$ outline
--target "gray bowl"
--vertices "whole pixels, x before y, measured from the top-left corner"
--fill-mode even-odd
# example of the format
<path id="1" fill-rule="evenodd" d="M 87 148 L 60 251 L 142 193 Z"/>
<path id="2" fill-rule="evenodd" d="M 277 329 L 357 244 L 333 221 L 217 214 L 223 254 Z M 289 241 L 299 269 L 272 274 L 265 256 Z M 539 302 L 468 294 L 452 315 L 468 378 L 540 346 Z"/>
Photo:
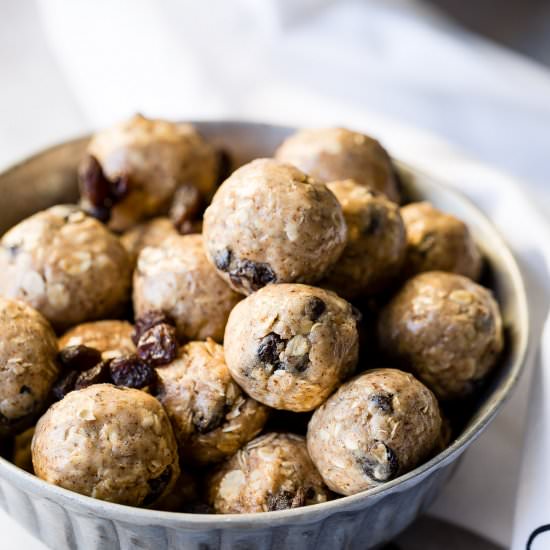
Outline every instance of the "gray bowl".
<path id="1" fill-rule="evenodd" d="M 373 490 L 325 503 L 298 509 L 266 513 L 233 515 L 205 515 L 162 512 L 107 503 L 77 494 L 46 483 L 23 471 L 4 459 L 0 459 L 0 505 L 12 516 L 51 548 L 105 549 L 132 548 L 160 550 L 170 548 L 201 549 L 305 549 L 372 548 L 392 538 L 407 526 L 433 500 L 452 473 L 461 455 L 489 424 L 510 395 L 520 376 L 528 344 L 528 317 L 526 297 L 519 270 L 511 253 L 490 222 L 461 194 L 398 162 L 407 195 L 415 199 L 425 198 L 440 208 L 454 214 L 468 223 L 491 268 L 493 289 L 501 306 L 507 332 L 507 349 L 499 367 L 479 400 L 477 407 L 460 435 L 449 448 L 414 470 Z M 76 200 L 76 164 L 83 155 L 88 138 L 81 138 L 46 150 L 0 174 L 0 233 L 30 214 L 54 204 Z M 206 137 L 229 150 L 239 163 L 263 156 L 269 156 L 291 129 L 259 124 L 232 122 L 196 123 Z"/>

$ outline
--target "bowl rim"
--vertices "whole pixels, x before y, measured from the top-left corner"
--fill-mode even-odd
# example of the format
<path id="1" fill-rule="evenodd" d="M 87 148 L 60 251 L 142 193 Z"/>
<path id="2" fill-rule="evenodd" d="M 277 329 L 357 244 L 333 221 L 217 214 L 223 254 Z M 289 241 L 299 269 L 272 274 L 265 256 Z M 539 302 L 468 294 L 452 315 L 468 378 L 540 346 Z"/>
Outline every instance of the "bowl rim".
<path id="1" fill-rule="evenodd" d="M 483 414 L 478 410 L 475 417 L 448 447 L 427 461 L 410 471 L 377 487 L 348 496 L 343 496 L 337 499 L 304 507 L 279 511 L 236 514 L 201 514 L 165 511 L 119 504 L 92 498 L 49 483 L 26 471 L 0 456 L 0 476 L 7 478 L 19 488 L 39 497 L 73 509 L 77 506 L 104 517 L 134 523 L 170 526 L 176 528 L 227 528 L 260 527 L 261 522 L 272 526 L 298 521 L 318 522 L 320 518 L 361 508 L 361 504 L 378 500 L 393 492 L 406 490 L 410 485 L 415 485 L 427 476 L 458 458 L 472 442 L 478 438 L 510 397 L 520 378 L 531 350 L 531 339 L 528 304 L 525 287 L 519 266 L 507 243 L 493 223 L 477 205 L 466 195 L 452 186 L 409 164 L 392 157 L 399 171 L 405 171 L 438 188 L 457 199 L 484 231 L 490 233 L 499 246 L 498 254 L 505 264 L 512 288 L 516 294 L 519 332 L 517 354 L 508 374 L 493 390 L 482 407 Z M 296 128 L 289 126 L 231 119 L 189 121 L 200 129 L 233 126 L 292 132 Z M 0 170 L 0 179 L 13 172 L 26 164 L 70 145 L 89 139 L 92 134 L 84 134 L 40 150 Z"/>

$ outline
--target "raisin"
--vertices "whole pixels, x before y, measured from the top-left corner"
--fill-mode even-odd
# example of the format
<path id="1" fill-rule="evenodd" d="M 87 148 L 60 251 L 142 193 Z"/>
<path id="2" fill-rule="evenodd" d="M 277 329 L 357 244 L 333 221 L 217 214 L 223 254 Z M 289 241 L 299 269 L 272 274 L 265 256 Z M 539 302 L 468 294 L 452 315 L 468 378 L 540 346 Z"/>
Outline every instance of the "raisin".
<path id="1" fill-rule="evenodd" d="M 164 323 L 153 326 L 142 334 L 138 342 L 137 349 L 137 354 L 139 358 L 153 366 L 158 366 L 167 364 L 171 362 L 176 358 L 178 350 L 178 345 L 176 335 L 176 329 L 172 326 Z"/>
<path id="2" fill-rule="evenodd" d="M 101 354 L 97 349 L 83 345 L 76 345 L 63 348 L 58 354 L 59 361 L 64 369 L 84 371 L 89 369 L 101 362 Z"/>
<path id="3" fill-rule="evenodd" d="M 357 461 L 364 473 L 372 480 L 378 482 L 382 482 L 387 481 L 392 478 L 398 473 L 399 467 L 399 463 L 395 452 L 383 442 L 375 439 L 374 443 L 369 450 L 371 454 L 357 457 Z"/>
<path id="4" fill-rule="evenodd" d="M 214 262 L 217 268 L 218 269 L 225 272 L 229 270 L 232 258 L 232 253 L 230 249 L 226 248 L 216 253 L 214 258 Z"/>
<path id="5" fill-rule="evenodd" d="M 127 196 L 129 191 L 130 185 L 129 176 L 123 174 L 114 180 L 110 181 L 110 187 L 109 189 L 112 202 L 115 203 L 120 201 Z"/>
<path id="6" fill-rule="evenodd" d="M 197 432 L 201 434 L 205 434 L 218 428 L 224 421 L 226 412 L 225 407 L 217 408 L 209 415 L 205 415 L 201 413 L 198 413 L 193 416 L 193 424 L 195 427 Z"/>
<path id="7" fill-rule="evenodd" d="M 58 380 L 54 385 L 52 389 L 52 393 L 53 397 L 56 401 L 63 399 L 69 392 L 73 391 L 76 380 L 79 376 L 79 372 L 74 370 L 69 371 L 60 378 Z"/>
<path id="8" fill-rule="evenodd" d="M 252 291 L 256 291 L 268 284 L 276 282 L 277 278 L 274 271 L 268 263 L 256 262 L 247 259 L 234 261 L 235 267 L 228 273 L 233 284 L 238 287 L 248 289 Z"/>
<path id="9" fill-rule="evenodd" d="M 161 324 L 167 324 L 175 327 L 175 322 L 171 316 L 159 310 L 150 310 L 143 315 L 136 319 L 132 337 L 134 344 L 138 345 L 140 339 L 143 334 L 154 326 Z"/>
<path id="10" fill-rule="evenodd" d="M 274 511 L 300 507 L 304 505 L 306 499 L 304 490 L 301 488 L 294 493 L 286 490 L 282 490 L 275 494 L 268 495 L 267 500 L 267 505 L 268 511 Z"/>
<path id="11" fill-rule="evenodd" d="M 285 346 L 285 342 L 278 334 L 271 332 L 261 340 L 257 350 L 257 355 L 262 363 L 271 365 L 275 368 L 281 368 L 280 353 L 284 351 Z"/>
<path id="12" fill-rule="evenodd" d="M 362 312 L 356 307 L 357 306 L 351 305 L 352 315 L 356 322 L 358 322 L 362 321 L 363 317 L 363 316 Z"/>
<path id="13" fill-rule="evenodd" d="M 370 400 L 378 409 L 384 413 L 389 413 L 389 414 L 393 413 L 393 406 L 392 404 L 393 394 L 389 393 L 381 393 L 379 394 L 375 394 L 370 396 Z"/>
<path id="14" fill-rule="evenodd" d="M 101 362 L 93 367 L 80 373 L 76 379 L 74 385 L 74 389 L 77 390 L 90 386 L 94 384 L 109 383 L 111 380 L 109 366 L 108 362 Z"/>
<path id="15" fill-rule="evenodd" d="M 22 385 L 19 391 L 20 394 L 27 394 L 32 393 L 32 392 L 31 388 L 26 385 Z"/>
<path id="16" fill-rule="evenodd" d="M 312 297 L 306 305 L 305 312 L 309 319 L 314 322 L 318 320 L 325 311 L 326 309 L 326 305 L 324 301 L 317 297 Z"/>
<path id="17" fill-rule="evenodd" d="M 106 223 L 110 221 L 111 215 L 111 210 L 109 207 L 101 206 L 86 206 L 85 210 L 87 214 L 93 217 L 102 223 Z"/>
<path id="18" fill-rule="evenodd" d="M 170 210 L 170 217 L 175 227 L 180 233 L 189 232 L 188 229 L 191 222 L 199 217 L 204 208 L 204 203 L 202 195 L 197 188 L 190 184 L 184 184 L 178 188 L 174 195 L 173 201 Z"/>
<path id="19" fill-rule="evenodd" d="M 221 185 L 230 175 L 232 171 L 232 167 L 233 163 L 231 157 L 229 153 L 226 149 L 219 149 L 217 153 L 218 159 L 218 173 L 216 183 L 217 186 Z"/>
<path id="20" fill-rule="evenodd" d="M 109 364 L 110 375 L 113 383 L 118 386 L 140 389 L 152 384 L 156 381 L 156 373 L 153 367 L 143 361 L 135 355 L 129 355 L 112 359 Z"/>
<path id="21" fill-rule="evenodd" d="M 100 164 L 96 157 L 89 155 L 84 158 L 79 167 L 79 178 L 82 196 L 94 207 L 111 207 L 110 189 L 111 185 L 109 181 L 106 177 Z"/>
<path id="22" fill-rule="evenodd" d="M 285 368 L 290 371 L 303 372 L 308 368 L 309 364 L 309 353 L 305 353 L 304 355 L 298 356 L 287 356 L 286 359 Z"/>
<path id="23" fill-rule="evenodd" d="M 170 481 L 172 476 L 172 466 L 167 466 L 165 470 L 157 477 L 153 479 L 148 480 L 149 491 L 142 503 L 142 504 L 146 506 L 151 504 L 155 502 L 163 493 Z"/>
<path id="24" fill-rule="evenodd" d="M 382 220 L 382 214 L 379 210 L 374 210 L 371 214 L 368 224 L 362 228 L 362 233 L 365 235 L 374 235 L 379 232 L 383 225 Z"/>

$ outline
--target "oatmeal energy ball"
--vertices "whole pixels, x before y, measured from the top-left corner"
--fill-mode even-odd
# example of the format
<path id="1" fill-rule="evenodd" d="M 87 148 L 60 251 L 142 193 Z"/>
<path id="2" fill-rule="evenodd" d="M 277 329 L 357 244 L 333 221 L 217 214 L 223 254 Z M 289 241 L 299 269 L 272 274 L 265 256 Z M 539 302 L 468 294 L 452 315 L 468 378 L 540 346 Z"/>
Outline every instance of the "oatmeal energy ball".
<path id="1" fill-rule="evenodd" d="M 19 432 L 32 422 L 35 416 L 40 413 L 46 403 L 49 392 L 59 373 L 59 369 L 56 362 L 57 344 L 54 332 L 44 317 L 25 303 L 0 297 L 0 438 Z"/>
<path id="2" fill-rule="evenodd" d="M 218 341 L 222 341 L 225 326 L 229 313 L 242 296 L 233 291 L 218 275 L 206 258 L 201 235 L 172 236 L 155 247 L 146 247 L 140 254 L 134 276 L 133 303 L 136 317 L 140 317 L 151 310 L 159 310 L 170 315 L 175 321 L 179 339 L 200 340 L 210 337 Z"/>
<path id="3" fill-rule="evenodd" d="M 426 272 L 408 280 L 381 313 L 378 324 L 379 339 L 382 350 L 406 369 L 410 370 L 442 399 L 461 398 L 471 392 L 475 386 L 494 366 L 503 347 L 502 321 L 498 305 L 488 290 L 463 276 L 442 272 Z"/>
<path id="4" fill-rule="evenodd" d="M 109 232 L 103 225 L 74 206 L 62 205 L 52 207 L 36 214 L 21 222 L 6 233 L 0 242 L 0 295 L 23 300 L 43 314 L 58 331 L 85 321 L 108 317 L 119 312 L 128 299 L 131 276 L 128 256 L 118 238 Z"/>
<path id="5" fill-rule="evenodd" d="M 210 198 L 214 190 L 218 171 L 218 160 L 214 148 L 204 141 L 192 125 L 147 119 L 139 114 L 122 123 L 97 133 L 92 139 L 88 147 L 89 157 L 84 160 L 80 172 L 80 188 L 83 207 L 93 212 L 107 204 L 104 199 L 112 199 L 114 205 L 111 211 L 110 227 L 121 232 L 142 220 L 168 211 L 173 195 L 179 186 L 187 184 L 195 186 L 206 199 Z M 107 181 L 107 189 L 99 188 L 103 181 Z M 90 157 L 96 160 L 90 163 Z"/>
<path id="6" fill-rule="evenodd" d="M 378 292 L 390 284 L 399 272 L 405 257 L 406 237 L 404 225 L 399 212 L 399 206 L 387 199 L 384 195 L 359 184 L 353 180 L 345 180 L 327 184 L 328 188 L 334 193 L 342 206 L 348 230 L 346 248 L 336 264 L 331 268 L 327 276 L 319 285 L 334 291 L 342 297 L 349 299 Z"/>
<path id="7" fill-rule="evenodd" d="M 374 487 L 412 469 L 430 454 L 437 442 L 441 431 L 441 418 L 437 401 L 432 392 L 411 375 L 395 369 L 375 369 L 364 373 L 345 384 L 314 413 L 308 428 L 307 445 L 311 457 L 329 488 L 340 494 L 349 495 Z"/>
<path id="8" fill-rule="evenodd" d="M 181 348 L 178 357 L 168 365 L 157 369 L 158 378 L 156 395 L 170 417 L 179 446 L 181 458 L 196 465 L 203 465 L 221 460 L 232 455 L 261 431 L 268 417 L 268 409 L 247 396 L 233 380 L 225 363 L 223 347 L 210 339 L 205 342 L 191 342 Z"/>
<path id="9" fill-rule="evenodd" d="M 324 184 L 318 183 L 294 167 L 269 159 L 258 159 L 238 169 L 222 184 L 205 213 L 203 229 L 205 247 L 209 258 L 226 281 L 236 290 L 244 294 L 249 294 L 270 283 L 300 282 L 309 283 L 319 280 L 331 265 L 335 263 L 345 247 L 346 227 L 342 210 L 337 200 Z"/>
<path id="10" fill-rule="evenodd" d="M 349 179 L 354 179 L 360 184 L 383 193 L 392 201 L 399 202 L 400 196 L 398 184 L 390 158 L 386 151 L 378 141 L 366 135 L 343 128 L 328 128 L 324 129 L 307 129 L 299 130 L 284 141 L 274 155 L 277 160 L 294 165 L 319 181 L 326 182 Z"/>
<path id="11" fill-rule="evenodd" d="M 274 408 L 299 412 L 314 410 L 354 371 L 358 354 L 358 335 L 355 316 L 351 305 L 333 293 L 319 288 L 295 284 L 269 285 L 251 295 L 237 305 L 231 313 L 226 328 L 224 341 L 226 362 L 234 379 L 254 399 Z"/>
<path id="12" fill-rule="evenodd" d="M 116 387 L 109 384 L 99 384 L 70 393 L 61 401 L 53 405 L 38 422 L 31 449 L 34 468 L 37 476 L 46 481 L 87 496 L 118 503 L 132 505 L 151 505 L 169 493 L 179 474 L 177 446 L 169 420 L 163 408 L 155 398 L 143 391 Z"/>
<path id="13" fill-rule="evenodd" d="M 270 433 L 255 439 L 230 459 L 219 467 L 207 481 L 207 488 L 209 503 L 217 513 L 242 513 L 284 510 L 327 501 L 330 497 L 330 493 L 326 487 L 308 455 L 304 438 L 293 434 L 284 434 Z"/>
<path id="14" fill-rule="evenodd" d="M 457 273 L 475 280 L 479 278 L 482 266 L 482 256 L 474 241 L 468 228 L 462 221 L 451 215 L 440 211 L 427 202 L 411 203 L 401 209 L 401 214 L 405 223 L 407 234 L 407 247 L 405 267 L 405 272 L 410 276 L 421 272 L 438 270 Z"/>
<path id="15" fill-rule="evenodd" d="M 135 353 L 135 346 L 132 340 L 132 334 L 133 328 L 131 324 L 125 321 L 115 320 L 102 320 L 78 325 L 66 332 L 59 340 L 59 348 L 62 349 L 71 346 L 79 346 L 83 345 L 97 350 L 101 353 L 103 361 L 112 358 Z"/>

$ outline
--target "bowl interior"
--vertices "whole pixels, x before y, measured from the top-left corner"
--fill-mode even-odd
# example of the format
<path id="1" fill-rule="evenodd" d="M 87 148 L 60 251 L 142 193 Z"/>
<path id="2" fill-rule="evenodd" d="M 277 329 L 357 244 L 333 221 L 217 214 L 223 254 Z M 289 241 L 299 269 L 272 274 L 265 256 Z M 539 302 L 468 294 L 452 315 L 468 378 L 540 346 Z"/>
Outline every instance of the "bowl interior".
<path id="1" fill-rule="evenodd" d="M 457 216 L 468 224 L 490 267 L 487 271 L 485 283 L 492 288 L 501 307 L 507 338 L 507 346 L 499 366 L 471 405 L 473 413 L 464 421 L 461 433 L 447 449 L 426 463 L 397 479 L 370 491 L 322 504 L 289 511 L 271 512 L 267 514 L 247 514 L 223 517 L 237 525 L 245 526 L 259 516 L 269 516 L 269 522 L 285 521 L 289 516 L 307 516 L 314 509 L 324 508 L 327 514 L 333 511 L 358 507 L 367 499 L 380 498 L 387 492 L 399 486 L 403 488 L 426 476 L 435 469 L 455 460 L 461 453 L 483 430 L 509 395 L 519 377 L 528 345 L 528 319 L 525 293 L 519 270 L 511 253 L 493 226 L 479 210 L 462 195 L 410 167 L 396 161 L 403 182 L 405 193 L 411 200 L 428 200 L 441 209 Z M 22 219 L 44 208 L 59 203 L 74 202 L 77 198 L 76 167 L 85 150 L 89 137 L 82 137 L 46 150 L 15 166 L 0 175 L 0 196 L 5 197 L 0 203 L 0 234 Z M 17 468 L 0 457 L 0 475 L 15 477 L 25 491 L 43 495 L 47 492 L 69 507 L 83 503 L 96 513 L 110 517 L 115 516 L 129 521 L 158 522 L 178 524 L 218 524 L 221 516 L 193 515 L 137 509 L 98 501 L 49 485 Z M 275 148 L 294 129 L 261 124 L 234 122 L 197 122 L 198 129 L 213 143 L 228 150 L 238 166 L 254 158 L 271 156 Z"/>

